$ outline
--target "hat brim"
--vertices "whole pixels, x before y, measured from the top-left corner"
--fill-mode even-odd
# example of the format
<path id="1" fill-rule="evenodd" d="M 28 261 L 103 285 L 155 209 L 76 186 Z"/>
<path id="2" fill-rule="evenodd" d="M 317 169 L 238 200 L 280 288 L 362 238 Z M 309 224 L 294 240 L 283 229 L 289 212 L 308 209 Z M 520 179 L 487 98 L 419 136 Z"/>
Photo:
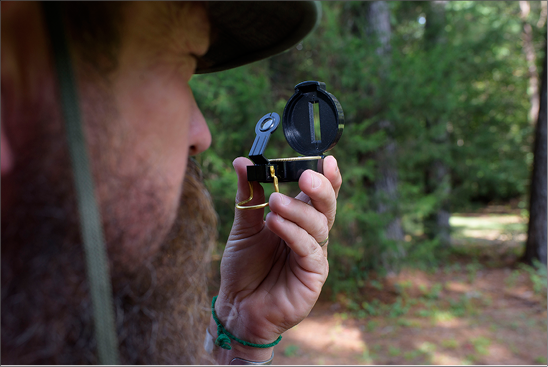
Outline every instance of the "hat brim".
<path id="1" fill-rule="evenodd" d="M 280 53 L 294 46 L 315 28 L 321 17 L 321 5 L 315 1 L 282 2 L 278 1 L 247 1 L 243 2 L 223 1 L 215 1 L 207 3 L 211 28 L 211 42 L 209 50 L 204 56 L 199 58 L 195 74 L 210 73 L 229 69 L 267 58 Z"/>

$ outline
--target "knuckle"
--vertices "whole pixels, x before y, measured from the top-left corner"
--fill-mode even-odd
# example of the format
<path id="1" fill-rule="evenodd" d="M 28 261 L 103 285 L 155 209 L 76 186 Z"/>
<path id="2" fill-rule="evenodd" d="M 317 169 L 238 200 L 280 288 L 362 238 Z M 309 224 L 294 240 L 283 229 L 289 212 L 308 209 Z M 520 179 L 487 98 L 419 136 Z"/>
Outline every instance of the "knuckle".
<path id="1" fill-rule="evenodd" d="M 335 185 L 333 185 L 339 188 L 342 186 L 343 182 L 342 175 L 339 174 L 337 177 L 336 182 L 335 180 Z"/>
<path id="2" fill-rule="evenodd" d="M 329 221 L 327 217 L 328 216 L 323 215 L 322 218 L 322 227 L 326 233 L 327 232 L 329 231 Z"/>
<path id="3" fill-rule="evenodd" d="M 317 241 L 322 241 L 326 238 L 327 238 L 329 231 L 329 222 L 326 216 L 325 215 L 321 215 L 321 219 L 317 222 L 318 224 L 317 228 L 316 233 L 320 237 Z"/>
<path id="4" fill-rule="evenodd" d="M 335 220 L 337 209 L 335 204 L 329 211 L 328 215 L 331 220 L 333 221 Z"/>

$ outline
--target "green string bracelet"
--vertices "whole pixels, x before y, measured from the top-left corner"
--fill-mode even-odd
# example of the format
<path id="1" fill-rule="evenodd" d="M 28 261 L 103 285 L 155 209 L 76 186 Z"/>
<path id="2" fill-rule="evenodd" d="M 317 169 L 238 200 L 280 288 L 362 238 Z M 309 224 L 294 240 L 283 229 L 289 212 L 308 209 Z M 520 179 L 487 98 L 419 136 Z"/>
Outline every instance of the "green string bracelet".
<path id="1" fill-rule="evenodd" d="M 214 296 L 212 302 L 211 308 L 213 319 L 215 320 L 217 327 L 217 332 L 218 336 L 215 341 L 215 345 L 227 350 L 231 350 L 232 348 L 230 339 L 234 340 L 245 346 L 248 346 L 258 348 L 267 348 L 272 347 L 276 345 L 281 341 L 282 337 L 281 334 L 274 342 L 267 344 L 257 344 L 245 341 L 238 338 L 226 330 L 221 323 L 218 318 L 215 312 L 215 303 L 218 296 Z"/>

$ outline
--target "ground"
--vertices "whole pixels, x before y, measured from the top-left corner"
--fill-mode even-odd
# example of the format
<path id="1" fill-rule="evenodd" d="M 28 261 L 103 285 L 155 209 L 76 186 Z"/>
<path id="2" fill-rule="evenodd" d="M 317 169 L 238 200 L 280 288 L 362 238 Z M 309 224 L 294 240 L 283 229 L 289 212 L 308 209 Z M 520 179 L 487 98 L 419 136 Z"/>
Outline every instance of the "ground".
<path id="1" fill-rule="evenodd" d="M 451 219 L 454 253 L 444 265 L 435 269 L 404 268 L 401 272 L 382 278 L 372 278 L 353 296 L 323 294 L 309 316 L 301 323 L 285 333 L 275 353 L 274 364 L 287 365 L 344 364 L 390 364 L 403 365 L 432 364 L 547 365 L 547 317 L 546 270 L 535 270 L 517 262 L 525 241 L 526 221 L 520 214 L 498 214 L 491 209 L 488 213 L 454 214 Z"/>
<path id="2" fill-rule="evenodd" d="M 480 364 L 501 365 L 546 364 L 547 348 L 546 274 L 521 265 L 517 261 L 525 239 L 526 221 L 518 214 L 502 214 L 492 207 L 487 213 L 457 214 L 452 216 L 453 242 L 456 252 L 449 263 L 436 269 L 421 270 L 410 268 L 382 279 L 373 279 L 360 291 L 359 302 L 339 295 L 336 302 L 324 299 L 317 304 L 307 319 L 284 334 L 275 358 L 275 364 L 404 364 Z"/>
<path id="3" fill-rule="evenodd" d="M 393 303 L 368 303 L 375 306 L 370 310 L 382 309 L 379 315 L 371 315 L 362 305 L 358 305 L 357 312 L 342 306 L 344 300 L 335 303 L 327 301 L 319 302 L 308 317 L 302 323 L 285 333 L 277 351 L 275 364 L 451 364 L 480 364 L 501 365 L 546 364 L 547 346 L 546 299 L 534 293 L 532 285 L 523 271 L 516 277 L 511 269 L 492 269 L 480 267 L 474 276 L 465 268 L 455 268 L 448 271 L 440 271 L 430 274 L 416 270 L 404 270 L 398 276 L 381 283 L 382 289 L 369 288 L 373 298 Z M 409 284 L 413 284 L 403 293 L 397 294 L 392 284 Z"/>

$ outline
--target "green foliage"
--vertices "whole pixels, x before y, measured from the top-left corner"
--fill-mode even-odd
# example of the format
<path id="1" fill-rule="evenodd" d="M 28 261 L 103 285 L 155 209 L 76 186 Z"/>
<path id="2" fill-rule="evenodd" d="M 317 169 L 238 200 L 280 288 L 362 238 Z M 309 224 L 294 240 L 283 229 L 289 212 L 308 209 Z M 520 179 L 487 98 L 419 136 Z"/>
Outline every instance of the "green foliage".
<path id="1" fill-rule="evenodd" d="M 435 300 L 433 299 L 438 299 L 440 298 L 440 294 L 443 289 L 443 285 L 439 283 L 435 283 L 424 295 L 425 298 Z"/>
<path id="2" fill-rule="evenodd" d="M 532 127 L 528 122 L 527 65 L 522 49 L 519 4 L 515 2 L 446 2 L 444 18 L 437 19 L 430 2 L 389 2 L 391 31 L 389 51 L 378 52 L 380 44 L 372 32 L 367 19 L 369 2 L 322 2 L 323 17 L 315 32 L 289 51 L 267 60 L 224 72 L 196 76 L 190 81 L 196 99 L 208 122 L 213 138 L 212 147 L 199 158 L 220 219 L 220 252 L 232 226 L 237 181 L 231 163 L 234 158 L 247 155 L 253 141 L 255 122 L 267 112 L 282 113 L 287 100 L 293 93 L 293 86 L 304 80 L 320 80 L 325 82 L 328 90 L 338 98 L 345 112 L 346 126 L 340 142 L 332 152 L 337 158 L 344 182 L 339 194 L 336 223 L 330 234 L 329 258 L 330 272 L 327 285 L 333 291 L 357 295 L 370 270 L 382 276 L 385 271 L 397 271 L 405 261 L 426 268 L 439 265 L 443 254 L 439 239 L 426 239 L 423 222 L 447 201 L 453 211 L 465 210 L 487 202 L 522 197 L 526 194 L 531 164 Z M 376 153 L 391 140 L 396 148 L 390 158 L 394 162 L 398 177 L 398 198 L 377 197 L 374 188 L 375 182 L 381 178 Z M 449 168 L 450 179 L 430 191 L 424 176 L 436 159 Z M 272 137 L 265 155 L 269 157 L 288 157 L 296 155 L 287 144 L 280 128 Z M 411 240 L 401 241 L 388 238 L 385 229 L 395 218 L 400 218 L 404 231 Z M 297 185 L 281 184 L 281 191 L 293 195 L 298 193 Z M 536 34 L 537 59 L 542 60 L 541 31 Z M 356 311 L 373 315 L 376 311 L 368 306 Z M 433 24 L 439 28 L 435 36 L 426 28 Z M 385 203 L 389 209 L 380 213 L 379 203 Z M 531 2 L 532 12 L 538 10 L 538 4 Z M 470 280 L 476 277 L 473 269 L 469 269 Z M 383 128 L 385 121 L 390 121 L 390 128 Z M 426 25 L 417 20 L 426 16 Z"/>
<path id="3" fill-rule="evenodd" d="M 513 270 L 509 276 L 505 278 L 505 284 L 510 288 L 516 287 L 515 286 L 517 281 L 521 274 L 519 270 Z"/>
<path id="4" fill-rule="evenodd" d="M 457 340 L 453 338 L 454 339 L 447 339 L 442 341 L 441 344 L 444 348 L 451 349 L 457 349 L 459 346 L 459 344 Z"/>
<path id="5" fill-rule="evenodd" d="M 482 355 L 486 355 L 490 352 L 488 352 L 488 348 L 491 344 L 491 340 L 485 337 L 480 336 L 472 339 L 471 342 L 475 349 L 478 354 Z"/>
<path id="6" fill-rule="evenodd" d="M 547 293 L 547 266 L 537 260 L 533 262 L 533 266 L 529 266 L 524 264 L 520 264 L 520 268 L 527 273 L 532 284 L 534 293 L 546 297 Z"/>
<path id="7" fill-rule="evenodd" d="M 399 356 L 401 354 L 401 350 L 398 348 L 391 345 L 389 347 L 388 354 L 391 356 Z"/>
<path id="8" fill-rule="evenodd" d="M 371 320 L 372 321 L 368 321 L 367 326 L 367 330 L 368 332 L 372 332 L 376 329 L 379 324 L 377 321 Z"/>
<path id="9" fill-rule="evenodd" d="M 518 269 L 513 270 L 504 280 L 506 287 L 512 288 L 516 286 L 520 280 L 525 279 L 529 280 L 533 288 L 533 292 L 541 298 L 541 299 L 546 300 L 547 294 L 547 286 L 548 282 L 547 277 L 547 269 L 545 265 L 536 260 L 532 266 L 522 263 L 518 264 Z M 542 302 L 545 304 L 546 301 Z"/>
<path id="10" fill-rule="evenodd" d="M 299 351 L 299 346 L 293 344 L 289 344 L 284 350 L 284 352 L 283 352 L 286 357 L 293 357 L 297 355 Z"/>
<path id="11" fill-rule="evenodd" d="M 415 359 L 423 355 L 425 353 L 422 351 L 417 349 L 417 350 L 408 351 L 404 353 L 404 356 L 405 360 L 410 361 Z"/>
<path id="12" fill-rule="evenodd" d="M 477 313 L 477 307 L 473 303 L 470 297 L 466 295 L 462 295 L 456 300 L 449 299 L 449 303 L 450 305 L 449 309 L 454 315 L 458 317 L 466 315 L 473 315 Z"/>
<path id="13" fill-rule="evenodd" d="M 436 345 L 429 342 L 422 342 L 418 349 L 425 353 L 433 353 L 436 349 Z"/>
<path id="14" fill-rule="evenodd" d="M 541 365 L 546 365 L 547 363 L 547 357 L 545 356 L 540 356 L 535 359 L 535 362 Z"/>
<path id="15" fill-rule="evenodd" d="M 380 302 L 378 299 L 374 299 L 371 303 L 369 303 L 365 301 L 362 303 L 362 307 L 365 312 L 371 316 L 375 316 L 379 314 L 380 314 Z"/>
<path id="16" fill-rule="evenodd" d="M 481 266 L 480 264 L 476 262 L 473 262 L 466 265 L 466 267 L 468 280 L 471 284 L 472 283 L 476 280 L 478 270 L 482 267 Z"/>
<path id="17" fill-rule="evenodd" d="M 395 303 L 393 303 L 389 310 L 389 315 L 387 315 L 391 318 L 397 318 L 397 317 L 405 315 L 409 310 L 409 305 L 404 305 L 401 299 L 402 298 L 398 298 Z"/>

